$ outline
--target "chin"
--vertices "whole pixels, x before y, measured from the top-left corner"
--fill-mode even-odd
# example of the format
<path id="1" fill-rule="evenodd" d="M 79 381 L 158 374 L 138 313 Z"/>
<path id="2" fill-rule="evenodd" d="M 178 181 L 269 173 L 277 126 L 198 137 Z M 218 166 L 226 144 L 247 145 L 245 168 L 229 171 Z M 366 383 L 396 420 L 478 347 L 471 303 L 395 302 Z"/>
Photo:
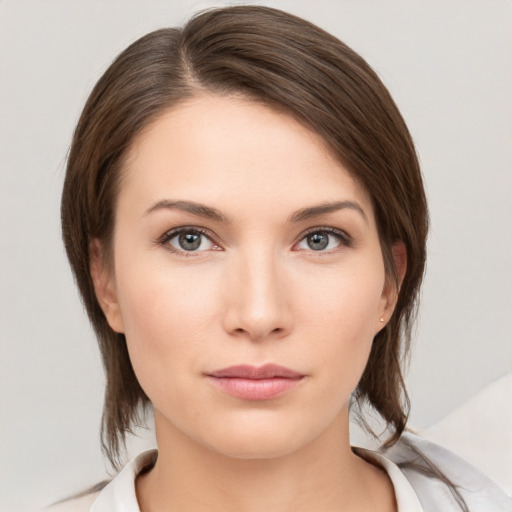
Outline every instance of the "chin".
<path id="1" fill-rule="evenodd" d="M 272 437 L 259 435 L 260 436 L 242 436 L 234 438 L 220 440 L 209 440 L 207 447 L 211 450 L 230 458 L 245 460 L 251 460 L 274 459 L 286 456 L 294 452 L 300 448 L 302 443 L 287 439 L 283 439 L 277 436 Z"/>
<path id="2" fill-rule="evenodd" d="M 238 459 L 270 459 L 282 457 L 295 452 L 313 441 L 320 433 L 322 429 L 319 425 L 312 425 L 308 428 L 303 422 L 286 422 L 276 421 L 275 417 L 272 421 L 263 421 L 253 417 L 251 421 L 227 422 L 215 427 L 211 425 L 207 435 L 200 442 L 209 449 L 225 456 Z"/>

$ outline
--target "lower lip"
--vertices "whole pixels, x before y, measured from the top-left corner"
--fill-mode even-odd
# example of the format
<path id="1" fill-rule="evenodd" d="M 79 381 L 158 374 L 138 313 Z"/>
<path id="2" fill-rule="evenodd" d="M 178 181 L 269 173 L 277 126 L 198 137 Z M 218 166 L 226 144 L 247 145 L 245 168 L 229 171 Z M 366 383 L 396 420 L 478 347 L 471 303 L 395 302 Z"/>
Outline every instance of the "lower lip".
<path id="1" fill-rule="evenodd" d="M 276 397 L 290 390 L 299 384 L 301 378 L 296 379 L 275 377 L 276 378 L 258 379 L 235 378 L 229 377 L 216 377 L 208 376 L 209 380 L 217 387 L 227 393 L 236 397 L 248 400 L 268 400 Z"/>

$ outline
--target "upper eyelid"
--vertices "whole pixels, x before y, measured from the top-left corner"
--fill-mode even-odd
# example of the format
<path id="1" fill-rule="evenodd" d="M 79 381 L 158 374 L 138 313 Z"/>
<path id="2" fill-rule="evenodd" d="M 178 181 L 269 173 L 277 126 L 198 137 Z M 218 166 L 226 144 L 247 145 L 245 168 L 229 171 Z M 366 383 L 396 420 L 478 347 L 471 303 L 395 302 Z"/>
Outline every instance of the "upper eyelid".
<path id="1" fill-rule="evenodd" d="M 215 241 L 215 237 L 208 229 L 196 226 L 179 226 L 181 227 L 172 228 L 167 231 L 160 237 L 156 241 L 156 245 L 164 247 L 168 251 L 176 255 L 192 257 L 192 256 L 196 257 L 207 251 L 188 251 L 174 247 L 168 242 L 183 232 L 197 232 L 206 237 L 214 246 L 218 247 L 220 245 Z"/>
<path id="2" fill-rule="evenodd" d="M 174 227 L 166 232 L 157 240 L 161 244 L 165 244 L 180 233 L 188 231 L 195 231 L 200 233 L 209 239 L 214 245 L 221 245 L 217 236 L 207 228 L 191 225 Z M 353 243 L 353 237 L 344 230 L 328 226 L 315 226 L 301 232 L 301 233 L 293 244 L 294 246 L 310 234 L 319 232 L 328 233 L 338 237 L 348 245 Z M 195 252 L 193 251 L 180 251 L 183 252 Z M 197 251 L 201 253 L 205 251 Z"/>
<path id="3" fill-rule="evenodd" d="M 208 229 L 203 227 L 191 225 L 181 226 L 174 228 L 172 228 L 165 232 L 159 239 L 163 239 L 174 236 L 179 233 L 188 230 L 193 231 L 197 231 L 204 235 L 212 238 L 213 239 L 218 238 L 215 234 Z M 315 226 L 305 230 L 299 235 L 298 240 L 300 240 L 305 236 L 311 233 L 318 232 L 328 232 L 351 238 L 351 237 L 346 231 L 341 229 L 328 226 Z"/>
<path id="4" fill-rule="evenodd" d="M 197 226 L 191 226 L 182 226 L 170 229 L 164 233 L 161 237 L 159 237 L 158 241 L 163 243 L 168 241 L 173 238 L 177 235 L 181 233 L 181 232 L 194 231 L 198 232 L 210 239 L 212 242 L 216 243 L 215 240 L 217 237 L 209 230 L 205 228 Z"/>
<path id="5" fill-rule="evenodd" d="M 312 233 L 316 233 L 318 232 L 331 234 L 338 237 L 343 240 L 347 244 L 353 244 L 353 237 L 348 233 L 344 230 L 337 228 L 330 227 L 326 226 L 320 226 L 318 227 L 311 228 L 302 233 L 298 241 L 302 241 L 305 237 Z"/>
<path id="6" fill-rule="evenodd" d="M 351 236 L 344 230 L 337 228 L 326 226 L 317 226 L 319 227 L 310 228 L 305 231 L 301 234 L 302 237 L 306 236 L 311 233 L 320 232 L 325 232 L 335 234 L 346 237 L 347 238 L 351 238 Z"/>

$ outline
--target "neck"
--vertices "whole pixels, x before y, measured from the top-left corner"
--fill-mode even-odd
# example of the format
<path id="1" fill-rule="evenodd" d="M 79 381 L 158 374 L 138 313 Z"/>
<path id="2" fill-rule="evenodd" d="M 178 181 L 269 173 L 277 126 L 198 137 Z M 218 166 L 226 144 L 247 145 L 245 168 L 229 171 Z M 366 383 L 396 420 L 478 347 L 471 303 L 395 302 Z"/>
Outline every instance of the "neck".
<path id="1" fill-rule="evenodd" d="M 178 429 L 164 421 L 155 412 L 155 423 L 159 450 L 158 459 L 153 469 L 137 479 L 136 486 L 141 512 L 163 511 L 226 512 L 264 512 L 356 511 L 360 512 L 368 510 L 381 511 L 394 510 L 394 495 L 388 477 L 378 469 L 355 455 L 349 446 L 348 413 L 342 417 L 336 418 L 327 430 L 310 443 L 291 453 L 273 457 L 244 459 L 223 454 L 206 447 L 183 435 Z"/>

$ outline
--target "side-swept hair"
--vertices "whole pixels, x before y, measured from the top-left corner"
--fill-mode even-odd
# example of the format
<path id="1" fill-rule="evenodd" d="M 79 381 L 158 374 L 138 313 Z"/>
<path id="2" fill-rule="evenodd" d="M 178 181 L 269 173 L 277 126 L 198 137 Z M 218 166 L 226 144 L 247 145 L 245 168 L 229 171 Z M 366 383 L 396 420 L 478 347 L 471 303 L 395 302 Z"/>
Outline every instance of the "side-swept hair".
<path id="1" fill-rule="evenodd" d="M 137 135 L 163 111 L 204 91 L 225 95 L 236 93 L 289 114 L 322 137 L 334 155 L 364 188 L 372 199 L 387 276 L 398 287 L 392 252 L 392 245 L 401 240 L 407 249 L 407 270 L 400 288 L 395 310 L 389 322 L 375 337 L 367 366 L 354 394 L 359 403 L 367 401 L 385 420 L 391 428 L 390 445 L 399 438 L 406 424 L 409 406 L 401 367 L 408 350 L 418 293 L 424 270 L 428 215 L 420 168 L 411 136 L 392 98 L 376 74 L 362 58 L 338 39 L 305 20 L 279 10 L 260 6 L 236 6 L 205 11 L 195 16 L 182 28 L 168 28 L 149 33 L 132 44 L 117 57 L 92 90 L 76 128 L 69 155 L 61 205 L 63 239 L 79 290 L 98 339 L 106 375 L 106 389 L 102 428 L 103 450 L 116 467 L 128 431 L 140 420 L 139 414 L 149 400 L 137 381 L 129 358 L 124 335 L 115 333 L 109 326 L 96 297 L 90 271 L 90 242 L 98 238 L 110 257 L 116 202 L 124 156 Z"/>

